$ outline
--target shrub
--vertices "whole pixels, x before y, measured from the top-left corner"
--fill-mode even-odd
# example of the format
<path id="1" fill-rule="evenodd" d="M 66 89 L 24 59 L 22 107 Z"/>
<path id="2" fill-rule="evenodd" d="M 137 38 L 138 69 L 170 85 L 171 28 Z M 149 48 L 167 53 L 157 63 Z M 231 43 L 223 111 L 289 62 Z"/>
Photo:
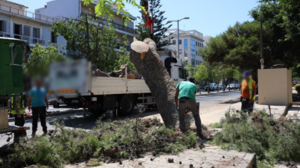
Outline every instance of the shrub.
<path id="1" fill-rule="evenodd" d="M 213 143 L 220 146 L 224 149 L 234 149 L 238 151 L 243 151 L 253 153 L 255 153 L 257 157 L 261 164 L 265 165 L 266 163 L 273 164 L 280 160 L 283 161 L 300 161 L 300 138 L 299 140 L 300 132 L 300 128 L 299 119 L 291 119 L 282 121 L 278 121 L 263 111 L 255 112 L 250 116 L 246 116 L 245 113 L 241 112 L 228 111 L 225 116 L 226 123 L 221 124 L 223 125 L 222 131 L 215 135 Z"/>
<path id="2" fill-rule="evenodd" d="M 296 84 L 294 87 L 294 88 L 298 93 L 299 95 L 300 91 L 300 84 Z"/>
<path id="3" fill-rule="evenodd" d="M 83 159 L 85 160 L 89 160 L 93 159 L 94 161 L 89 162 L 89 166 L 99 165 L 107 159 L 113 160 L 117 161 L 121 159 L 127 159 L 131 157 L 138 157 L 147 152 L 151 152 L 158 155 L 161 153 L 177 153 L 185 149 L 194 148 L 197 146 L 197 141 L 195 133 L 190 131 L 185 134 L 173 135 L 174 131 L 164 126 L 155 119 L 147 119 L 145 120 L 138 120 L 138 124 L 136 124 L 136 120 L 126 120 L 114 122 L 103 122 L 100 120 L 96 122 L 96 127 L 89 131 L 78 129 L 66 129 L 63 123 L 55 122 L 55 130 L 49 131 L 49 137 L 45 137 L 41 136 L 33 139 L 25 140 L 11 149 L 7 157 L 12 159 L 4 161 L 8 167 L 10 167 L 18 162 L 22 162 L 25 165 L 36 164 L 40 166 L 55 167 L 62 167 L 67 163 L 73 163 Z"/>

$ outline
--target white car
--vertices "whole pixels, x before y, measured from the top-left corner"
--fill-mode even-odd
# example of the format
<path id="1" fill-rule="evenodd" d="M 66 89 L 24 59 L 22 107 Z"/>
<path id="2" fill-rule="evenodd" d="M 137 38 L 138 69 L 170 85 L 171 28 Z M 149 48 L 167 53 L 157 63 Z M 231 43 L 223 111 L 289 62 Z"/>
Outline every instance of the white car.
<path id="1" fill-rule="evenodd" d="M 227 89 L 235 89 L 235 84 L 229 84 L 227 87 Z"/>

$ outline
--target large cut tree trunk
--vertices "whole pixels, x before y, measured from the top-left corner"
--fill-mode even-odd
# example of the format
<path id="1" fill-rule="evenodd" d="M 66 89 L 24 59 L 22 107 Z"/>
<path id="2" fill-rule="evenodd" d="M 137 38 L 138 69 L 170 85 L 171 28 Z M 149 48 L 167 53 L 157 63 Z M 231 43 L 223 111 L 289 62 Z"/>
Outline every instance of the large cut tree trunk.
<path id="1" fill-rule="evenodd" d="M 175 85 L 174 81 L 170 78 L 169 74 L 164 66 L 164 65 L 159 56 L 156 52 L 156 44 L 150 39 L 145 39 L 144 42 L 136 41 L 131 44 L 131 48 L 130 59 L 136 67 L 138 72 L 142 75 L 157 103 L 157 107 L 166 126 L 169 127 L 175 128 L 178 119 L 178 115 L 175 111 L 175 104 L 174 100 L 175 92 Z"/>

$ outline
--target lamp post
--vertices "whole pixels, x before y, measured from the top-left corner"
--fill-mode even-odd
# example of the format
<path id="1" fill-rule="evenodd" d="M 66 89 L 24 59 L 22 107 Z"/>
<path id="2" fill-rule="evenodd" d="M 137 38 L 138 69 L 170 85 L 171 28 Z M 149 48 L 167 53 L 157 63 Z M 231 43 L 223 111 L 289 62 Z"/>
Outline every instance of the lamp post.
<path id="1" fill-rule="evenodd" d="M 182 20 L 189 19 L 189 17 L 184 17 L 184 18 L 177 20 L 172 20 L 167 22 L 166 24 L 172 23 L 173 22 L 177 22 L 177 48 L 178 50 L 177 51 L 178 55 L 177 53 L 179 59 L 179 22 Z"/>

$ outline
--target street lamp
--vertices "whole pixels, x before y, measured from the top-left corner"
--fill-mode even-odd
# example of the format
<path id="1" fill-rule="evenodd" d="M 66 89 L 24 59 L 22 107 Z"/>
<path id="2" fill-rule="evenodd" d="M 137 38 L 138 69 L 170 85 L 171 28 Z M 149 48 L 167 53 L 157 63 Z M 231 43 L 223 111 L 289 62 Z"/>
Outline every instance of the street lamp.
<path id="1" fill-rule="evenodd" d="M 184 17 L 184 18 L 177 20 L 172 20 L 167 22 L 166 24 L 172 23 L 173 22 L 177 22 L 177 43 L 178 51 L 177 49 L 178 57 L 179 59 L 179 23 L 181 20 L 185 20 L 186 18 L 186 20 L 190 18 L 188 17 Z"/>

